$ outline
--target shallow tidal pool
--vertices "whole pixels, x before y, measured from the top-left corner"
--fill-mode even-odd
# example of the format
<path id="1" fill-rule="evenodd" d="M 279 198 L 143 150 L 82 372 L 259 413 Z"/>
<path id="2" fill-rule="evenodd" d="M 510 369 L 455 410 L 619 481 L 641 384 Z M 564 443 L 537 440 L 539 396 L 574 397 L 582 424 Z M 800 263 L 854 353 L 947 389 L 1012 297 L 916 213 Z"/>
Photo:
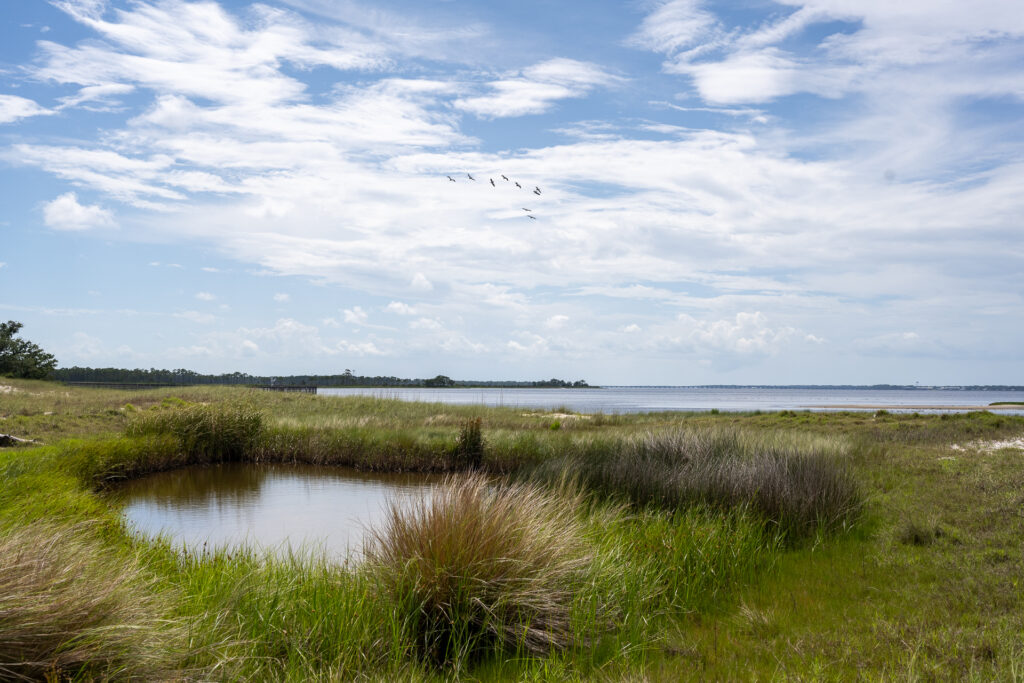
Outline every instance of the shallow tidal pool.
<path id="1" fill-rule="evenodd" d="M 416 498 L 441 481 L 442 476 L 417 473 L 369 473 L 346 468 L 297 465 L 233 463 L 163 472 L 130 481 L 119 487 L 114 496 L 130 526 L 144 536 L 165 535 L 174 545 L 192 550 L 247 546 L 283 555 L 291 551 L 320 554 L 339 561 L 359 558 L 368 529 L 382 522 L 388 500 L 402 501 Z"/>

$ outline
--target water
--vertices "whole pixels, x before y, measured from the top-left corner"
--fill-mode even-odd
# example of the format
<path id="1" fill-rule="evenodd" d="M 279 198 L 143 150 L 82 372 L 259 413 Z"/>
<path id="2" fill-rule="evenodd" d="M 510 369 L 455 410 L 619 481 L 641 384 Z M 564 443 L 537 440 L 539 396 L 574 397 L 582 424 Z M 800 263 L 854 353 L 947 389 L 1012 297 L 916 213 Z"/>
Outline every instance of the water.
<path id="1" fill-rule="evenodd" d="M 725 411 L 832 410 L 875 410 L 879 408 L 905 412 L 959 412 L 988 406 L 992 402 L 1015 401 L 1024 403 L 1024 391 L 974 391 L 951 389 L 852 389 L 656 387 L 617 386 L 589 389 L 471 388 L 432 389 L 420 388 L 321 388 L 318 394 L 336 396 L 365 395 L 414 401 L 513 407 L 534 410 L 551 410 L 563 408 L 582 413 L 638 413 L 658 411 L 704 411 L 714 409 Z M 1003 414 L 1024 414 L 1024 407 L 998 409 Z"/>
<path id="2" fill-rule="evenodd" d="M 367 528 L 382 522 L 387 499 L 407 499 L 419 495 L 441 480 L 439 475 L 366 473 L 346 468 L 287 465 L 226 464 L 206 467 L 195 467 L 155 474 L 125 483 L 116 494 L 128 522 L 146 537 L 164 533 L 175 545 L 195 549 L 245 545 L 280 554 L 291 550 L 322 551 L 329 557 L 341 560 L 359 555 Z"/>

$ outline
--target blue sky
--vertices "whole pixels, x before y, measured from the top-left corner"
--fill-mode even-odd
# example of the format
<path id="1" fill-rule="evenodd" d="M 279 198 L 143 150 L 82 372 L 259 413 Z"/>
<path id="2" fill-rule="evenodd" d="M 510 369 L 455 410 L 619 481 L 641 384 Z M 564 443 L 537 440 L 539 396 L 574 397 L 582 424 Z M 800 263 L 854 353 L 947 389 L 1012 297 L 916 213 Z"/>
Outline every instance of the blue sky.
<path id="1" fill-rule="evenodd" d="M 62 366 L 181 367 L 210 372 L 321 373 L 509 379 L 559 377 L 608 384 L 787 383 L 1024 383 L 1024 6 L 1019 0 L 954 3 L 832 0 L 724 2 L 528 2 L 273 0 L 267 2 L 159 0 L 6 0 L 0 24 L 0 318 L 23 321 L 25 336 L 55 354 Z"/>

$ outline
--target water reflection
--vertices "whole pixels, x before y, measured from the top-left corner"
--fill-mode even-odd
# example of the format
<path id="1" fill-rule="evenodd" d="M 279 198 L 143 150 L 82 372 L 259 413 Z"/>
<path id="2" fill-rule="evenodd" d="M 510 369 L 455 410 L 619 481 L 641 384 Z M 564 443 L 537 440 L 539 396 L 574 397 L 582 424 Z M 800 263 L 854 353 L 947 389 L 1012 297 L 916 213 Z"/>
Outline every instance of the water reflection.
<path id="1" fill-rule="evenodd" d="M 208 467 L 196 467 L 161 473 L 125 483 L 115 495 L 131 525 L 144 535 L 166 534 L 174 543 L 194 549 L 247 544 L 278 552 L 316 547 L 335 558 L 353 557 L 361 549 L 365 528 L 380 521 L 387 498 L 413 496 L 440 480 L 439 475 L 370 473 L 347 469 L 297 465 L 226 464 Z"/>

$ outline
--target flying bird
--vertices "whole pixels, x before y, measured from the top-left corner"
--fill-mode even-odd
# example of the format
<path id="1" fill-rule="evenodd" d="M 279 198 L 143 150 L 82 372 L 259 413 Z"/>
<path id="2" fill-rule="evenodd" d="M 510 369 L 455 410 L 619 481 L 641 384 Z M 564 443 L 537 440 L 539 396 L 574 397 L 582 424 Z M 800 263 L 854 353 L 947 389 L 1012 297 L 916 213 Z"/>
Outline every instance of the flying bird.
<path id="1" fill-rule="evenodd" d="M 528 208 L 522 207 L 522 210 L 527 212 L 531 212 L 533 210 Z"/>
<path id="2" fill-rule="evenodd" d="M 531 215 L 527 215 L 528 218 L 533 220 L 537 220 L 535 216 Z"/>
<path id="3" fill-rule="evenodd" d="M 490 183 L 492 186 L 493 187 L 495 186 L 495 182 L 494 182 L 493 178 L 490 178 Z"/>
<path id="4" fill-rule="evenodd" d="M 506 181 L 510 180 L 509 179 L 508 177 L 503 174 L 501 174 L 501 177 Z"/>
<path id="5" fill-rule="evenodd" d="M 445 177 L 447 177 L 449 181 L 453 182 L 457 182 L 449 175 Z"/>
<path id="6" fill-rule="evenodd" d="M 467 173 L 467 177 L 471 180 L 475 181 L 476 180 L 471 174 Z"/>
<path id="7" fill-rule="evenodd" d="M 542 194 L 541 193 L 538 189 L 536 189 L 532 192 L 538 196 Z"/>
<path id="8" fill-rule="evenodd" d="M 541 191 L 539 187 L 539 186 L 535 186 L 535 188 L 534 192 L 539 195 L 540 193 L 541 195 Z"/>
<path id="9" fill-rule="evenodd" d="M 520 189 L 522 189 L 522 186 L 517 182 L 515 182 L 515 185 Z"/>

